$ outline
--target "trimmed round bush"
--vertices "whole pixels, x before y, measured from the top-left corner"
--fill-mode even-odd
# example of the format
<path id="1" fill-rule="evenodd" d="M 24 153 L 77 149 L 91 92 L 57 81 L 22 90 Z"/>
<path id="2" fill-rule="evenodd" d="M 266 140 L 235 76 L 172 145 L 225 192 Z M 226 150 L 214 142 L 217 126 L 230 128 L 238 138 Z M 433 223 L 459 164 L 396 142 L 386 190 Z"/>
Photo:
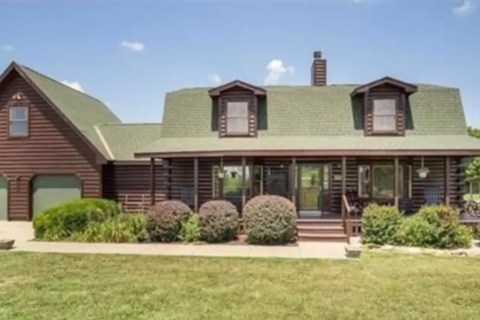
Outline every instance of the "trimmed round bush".
<path id="1" fill-rule="evenodd" d="M 436 241 L 437 237 L 437 229 L 420 215 L 416 215 L 403 219 L 397 233 L 397 243 L 401 245 L 410 246 L 431 247 L 435 246 Z"/>
<path id="2" fill-rule="evenodd" d="M 61 204 L 45 210 L 34 217 L 33 224 L 36 238 L 46 240 L 59 240 L 66 239 L 76 232 L 83 232 L 91 222 L 102 222 L 121 214 L 118 205 L 113 201 L 104 199 L 84 198 Z"/>
<path id="3" fill-rule="evenodd" d="M 395 239 L 401 220 L 401 215 L 398 209 L 394 206 L 386 206 L 374 204 L 371 204 L 365 208 L 362 219 L 362 242 L 380 245 L 389 244 L 395 244 L 396 238 Z"/>
<path id="4" fill-rule="evenodd" d="M 239 214 L 236 207 L 231 202 L 223 200 L 213 200 L 205 203 L 200 207 L 199 211 L 201 234 L 201 239 L 208 242 L 226 242 L 235 239 L 237 231 Z"/>
<path id="5" fill-rule="evenodd" d="M 251 199 L 245 206 L 243 210 L 243 217 L 244 229 L 247 236 L 247 242 L 254 244 L 285 244 L 296 240 L 296 209 L 292 202 L 285 198 L 274 195 L 262 195 Z"/>
<path id="6" fill-rule="evenodd" d="M 177 240 L 181 228 L 182 222 L 186 221 L 192 213 L 191 209 L 183 202 L 174 200 L 168 200 L 159 203 L 152 207 L 147 214 L 147 230 L 150 236 L 150 241 L 161 242 L 172 242 Z"/>

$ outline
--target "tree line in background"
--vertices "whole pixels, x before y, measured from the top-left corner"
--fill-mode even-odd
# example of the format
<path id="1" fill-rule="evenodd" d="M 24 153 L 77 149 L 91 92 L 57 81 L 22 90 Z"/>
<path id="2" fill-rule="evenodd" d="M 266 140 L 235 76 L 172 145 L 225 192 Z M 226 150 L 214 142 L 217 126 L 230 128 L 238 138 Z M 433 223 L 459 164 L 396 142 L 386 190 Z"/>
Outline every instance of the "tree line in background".
<path id="1" fill-rule="evenodd" d="M 466 175 L 467 179 L 470 179 L 476 177 L 480 177 L 480 157 L 475 158 L 471 159 L 466 168 Z M 470 136 L 480 139 L 480 128 L 476 128 L 468 127 L 468 132 Z"/>

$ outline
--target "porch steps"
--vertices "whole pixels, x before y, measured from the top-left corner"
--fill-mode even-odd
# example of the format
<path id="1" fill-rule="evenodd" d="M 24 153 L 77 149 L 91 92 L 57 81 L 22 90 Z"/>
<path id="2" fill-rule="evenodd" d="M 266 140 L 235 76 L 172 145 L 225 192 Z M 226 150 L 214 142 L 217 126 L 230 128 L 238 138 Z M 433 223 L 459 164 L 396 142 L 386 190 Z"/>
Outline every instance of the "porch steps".
<path id="1" fill-rule="evenodd" d="M 297 226 L 299 242 L 300 241 L 333 242 L 347 242 L 348 240 L 343 224 L 342 219 L 297 219 Z"/>

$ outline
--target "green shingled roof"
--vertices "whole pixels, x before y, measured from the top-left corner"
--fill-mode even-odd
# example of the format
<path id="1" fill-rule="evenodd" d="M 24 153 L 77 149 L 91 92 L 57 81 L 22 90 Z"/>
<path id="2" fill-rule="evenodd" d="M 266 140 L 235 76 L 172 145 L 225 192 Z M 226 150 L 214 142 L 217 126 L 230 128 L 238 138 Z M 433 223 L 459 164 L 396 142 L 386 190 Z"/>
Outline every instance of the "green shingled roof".
<path id="1" fill-rule="evenodd" d="M 260 117 L 266 117 L 266 129 L 258 131 L 260 136 L 276 136 L 280 135 L 289 136 L 333 136 L 352 135 L 363 136 L 363 129 L 361 125 L 362 117 L 360 105 L 352 105 L 351 93 L 358 85 L 332 85 L 323 87 L 307 86 L 283 86 L 263 87 L 267 90 L 266 111 L 260 111 Z M 410 96 L 411 110 L 411 122 L 407 124 L 411 129 L 407 131 L 407 135 L 441 135 L 466 134 L 467 129 L 462 106 L 458 89 L 438 86 L 419 84 L 417 92 Z M 218 132 L 212 130 L 211 122 L 214 117 L 212 113 L 212 101 L 208 94 L 209 88 L 195 88 L 175 91 L 167 94 L 165 102 L 162 137 L 207 137 L 218 137 Z"/>
<path id="2" fill-rule="evenodd" d="M 21 70 L 55 105 L 76 127 L 106 159 L 110 159 L 107 149 L 95 129 L 95 125 L 101 123 L 121 123 L 120 119 L 101 101 L 81 92 L 80 92 L 24 66 L 19 66 Z"/>
<path id="3" fill-rule="evenodd" d="M 113 123 L 115 124 L 108 124 L 98 125 L 97 128 L 99 134 L 105 142 L 107 150 L 109 152 L 111 160 L 122 161 L 134 160 L 134 152 L 143 147 L 152 143 L 160 138 L 162 125 L 158 123 L 126 124 Z"/>
<path id="4" fill-rule="evenodd" d="M 418 84 L 418 91 L 410 96 L 410 111 L 407 115 L 407 129 L 405 137 L 365 137 L 362 122 L 362 101 L 352 100 L 351 93 L 358 85 L 333 85 L 321 87 L 309 86 L 281 86 L 265 87 L 267 92 L 266 103 L 259 105 L 259 129 L 257 138 L 234 138 L 222 139 L 218 137 L 218 132 L 213 130 L 212 123 L 217 116 L 212 100 L 208 94 L 209 88 L 201 88 L 185 89 L 171 92 L 166 95 L 162 133 L 162 138 L 148 146 L 138 149 L 137 153 L 166 153 L 214 151 L 257 150 L 459 150 L 480 150 L 480 140 L 468 137 L 466 124 L 459 89 L 432 85 Z"/>

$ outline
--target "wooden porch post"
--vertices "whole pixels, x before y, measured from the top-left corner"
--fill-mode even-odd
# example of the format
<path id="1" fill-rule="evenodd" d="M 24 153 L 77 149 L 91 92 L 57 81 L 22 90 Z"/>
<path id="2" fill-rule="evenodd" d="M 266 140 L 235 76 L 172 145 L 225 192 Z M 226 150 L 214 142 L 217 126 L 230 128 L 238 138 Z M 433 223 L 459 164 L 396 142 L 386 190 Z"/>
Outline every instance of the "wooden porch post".
<path id="1" fill-rule="evenodd" d="M 342 220 L 344 220 L 345 222 L 346 214 L 346 209 L 345 204 L 343 200 L 343 197 L 346 196 L 346 173 L 347 159 L 344 155 L 344 157 L 342 157 L 342 198 L 341 205 L 342 203 L 342 213 L 341 211 L 342 216 Z"/>
<path id="2" fill-rule="evenodd" d="M 166 180 L 166 193 L 167 191 L 166 197 L 169 201 L 171 198 L 171 189 L 172 177 L 171 160 L 163 160 L 167 175 Z"/>
<path id="3" fill-rule="evenodd" d="M 242 157 L 242 212 L 246 202 L 246 158 L 244 157 Z"/>
<path id="4" fill-rule="evenodd" d="M 222 178 L 219 179 L 219 193 L 218 197 L 219 199 L 223 199 L 224 191 L 223 193 L 224 187 L 224 172 L 223 157 L 221 157 L 220 160 L 220 165 L 219 169 L 222 175 Z"/>
<path id="5" fill-rule="evenodd" d="M 395 156 L 394 161 L 394 203 L 395 207 L 398 207 L 399 205 L 399 176 L 398 178 L 399 172 L 399 160 L 398 156 Z"/>
<path id="6" fill-rule="evenodd" d="M 155 158 L 151 157 L 153 158 L 150 158 L 150 202 L 151 206 L 155 205 L 155 162 Z"/>
<path id="7" fill-rule="evenodd" d="M 297 192 L 296 187 L 296 158 L 294 155 L 292 158 L 290 176 L 290 180 L 291 180 L 290 184 L 291 188 L 291 200 L 295 207 L 296 207 L 296 196 Z"/>
<path id="8" fill-rule="evenodd" d="M 195 157 L 194 160 L 194 211 L 197 212 L 198 212 L 198 157 Z"/>
<path id="9" fill-rule="evenodd" d="M 444 168 L 445 166 L 445 170 L 444 175 L 445 175 L 444 180 L 444 197 L 445 205 L 448 206 L 450 205 L 450 198 L 449 194 L 450 184 L 450 177 L 449 179 L 450 173 L 450 157 L 446 156 L 444 160 L 445 161 Z"/>

